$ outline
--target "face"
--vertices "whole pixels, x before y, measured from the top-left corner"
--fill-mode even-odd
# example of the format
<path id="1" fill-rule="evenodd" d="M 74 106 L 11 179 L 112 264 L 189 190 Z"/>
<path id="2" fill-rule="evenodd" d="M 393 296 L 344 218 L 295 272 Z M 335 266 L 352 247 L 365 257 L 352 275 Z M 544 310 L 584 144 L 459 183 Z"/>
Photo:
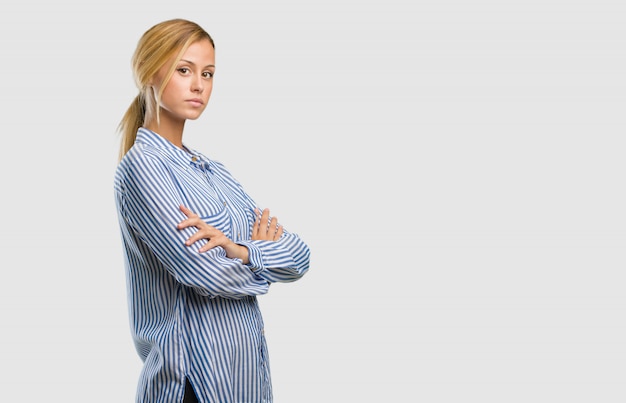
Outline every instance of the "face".
<path id="1" fill-rule="evenodd" d="M 213 47 L 208 39 L 204 39 L 190 45 L 177 65 L 171 78 L 167 83 L 162 94 L 160 116 L 161 121 L 168 120 L 174 122 L 197 119 L 205 109 L 212 91 L 213 77 L 215 70 L 215 56 Z M 161 82 L 172 64 L 166 63 L 155 76 L 154 85 L 156 92 L 160 91 Z"/>

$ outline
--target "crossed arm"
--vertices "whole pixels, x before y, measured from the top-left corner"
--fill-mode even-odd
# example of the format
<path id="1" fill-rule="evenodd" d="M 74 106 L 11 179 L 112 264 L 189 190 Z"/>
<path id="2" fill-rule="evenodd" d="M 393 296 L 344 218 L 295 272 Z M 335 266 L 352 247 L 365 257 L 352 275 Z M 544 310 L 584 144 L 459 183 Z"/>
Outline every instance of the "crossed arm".
<path id="1" fill-rule="evenodd" d="M 202 239 L 206 239 L 207 243 L 199 249 L 199 252 L 205 252 L 217 246 L 221 246 L 226 252 L 227 257 L 241 259 L 244 264 L 249 264 L 249 252 L 247 247 L 235 243 L 227 237 L 219 230 L 203 221 L 199 216 L 186 207 L 182 205 L 178 208 L 188 217 L 177 225 L 178 230 L 193 226 L 198 229 L 193 235 L 186 240 L 185 244 L 189 246 Z M 256 219 L 253 226 L 251 237 L 252 240 L 259 240 L 278 241 L 283 233 L 283 227 L 279 224 L 275 216 L 270 219 L 270 215 L 269 209 L 265 208 L 262 212 L 255 208 Z"/>

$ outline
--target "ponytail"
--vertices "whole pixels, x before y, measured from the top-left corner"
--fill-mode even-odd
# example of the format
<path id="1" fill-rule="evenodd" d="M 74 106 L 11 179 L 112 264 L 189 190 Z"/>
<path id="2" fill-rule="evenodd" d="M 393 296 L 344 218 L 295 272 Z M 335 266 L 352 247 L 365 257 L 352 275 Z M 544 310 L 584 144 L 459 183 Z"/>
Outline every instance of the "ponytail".
<path id="1" fill-rule="evenodd" d="M 124 115 L 118 127 L 118 131 L 120 132 L 122 137 L 120 146 L 119 159 L 120 161 L 126 153 L 130 150 L 136 138 L 137 130 L 144 124 L 145 116 L 145 104 L 142 94 L 138 94 L 135 98 Z"/>

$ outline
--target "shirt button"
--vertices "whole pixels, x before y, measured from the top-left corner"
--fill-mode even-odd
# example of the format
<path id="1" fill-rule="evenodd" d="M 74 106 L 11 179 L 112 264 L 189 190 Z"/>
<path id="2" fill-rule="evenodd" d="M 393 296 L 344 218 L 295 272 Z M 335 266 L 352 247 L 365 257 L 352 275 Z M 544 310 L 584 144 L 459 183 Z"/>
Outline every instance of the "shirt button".
<path id="1" fill-rule="evenodd" d="M 196 162 L 198 158 L 195 156 L 193 156 L 192 159 L 193 162 Z"/>
<path id="2" fill-rule="evenodd" d="M 227 204 L 227 202 L 225 201 L 223 203 L 225 207 Z"/>

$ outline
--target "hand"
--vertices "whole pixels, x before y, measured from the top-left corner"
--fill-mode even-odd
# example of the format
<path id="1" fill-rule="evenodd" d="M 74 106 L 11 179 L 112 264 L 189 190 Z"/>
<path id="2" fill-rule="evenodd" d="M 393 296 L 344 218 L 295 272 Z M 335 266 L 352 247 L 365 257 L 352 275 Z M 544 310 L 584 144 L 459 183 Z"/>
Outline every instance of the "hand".
<path id="1" fill-rule="evenodd" d="M 283 233 L 283 229 L 282 225 L 278 224 L 278 220 L 274 216 L 270 221 L 269 209 L 264 209 L 261 215 L 259 208 L 255 209 L 256 219 L 253 226 L 251 238 L 253 240 L 265 240 L 278 241 Z"/>
<path id="2" fill-rule="evenodd" d="M 189 246 L 202 239 L 206 239 L 207 243 L 200 248 L 199 252 L 205 252 L 217 246 L 221 246 L 226 251 L 226 255 L 230 258 L 239 258 L 247 264 L 248 258 L 248 251 L 246 247 L 236 244 L 228 238 L 218 229 L 206 223 L 196 214 L 184 206 L 180 205 L 179 208 L 188 218 L 180 222 L 177 226 L 178 230 L 193 226 L 199 230 L 185 241 L 185 245 Z"/>

